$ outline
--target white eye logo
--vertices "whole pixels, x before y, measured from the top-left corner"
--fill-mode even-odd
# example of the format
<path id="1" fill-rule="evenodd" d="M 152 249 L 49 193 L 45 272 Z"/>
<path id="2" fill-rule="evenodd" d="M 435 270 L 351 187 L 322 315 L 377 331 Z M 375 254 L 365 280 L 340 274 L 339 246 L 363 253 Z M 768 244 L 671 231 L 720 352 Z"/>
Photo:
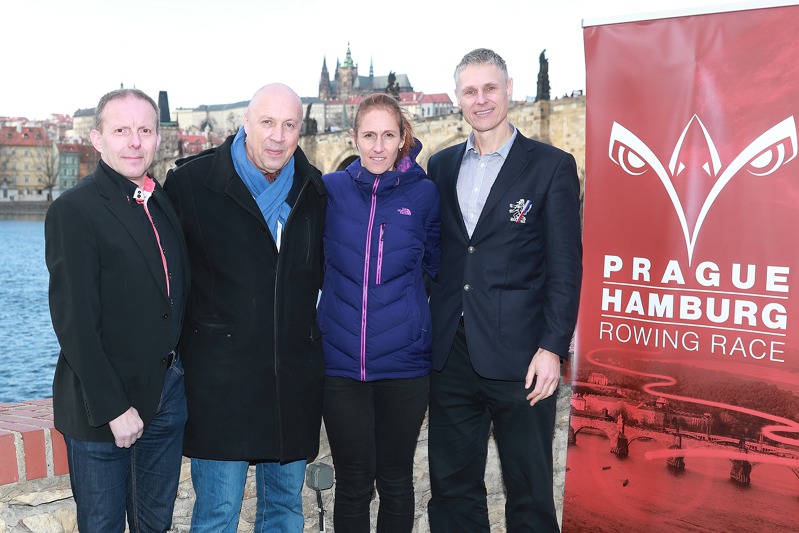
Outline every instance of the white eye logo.
<path id="1" fill-rule="evenodd" d="M 686 244 L 690 263 L 700 229 L 713 203 L 726 185 L 744 167 L 750 174 L 760 177 L 770 175 L 783 165 L 794 159 L 797 154 L 797 136 L 794 116 L 787 118 L 762 134 L 737 155 L 727 167 L 723 168 L 716 148 L 706 128 L 698 116 L 694 115 L 689 121 L 680 136 L 666 169 L 648 146 L 629 130 L 615 122 L 611 128 L 609 146 L 609 158 L 631 176 L 639 176 L 651 169 L 656 173 L 668 193 L 680 222 Z M 692 125 L 700 128 L 707 148 L 706 160 L 700 167 L 715 182 L 704 200 L 693 228 L 690 230 L 685 211 L 672 181 L 681 174 L 686 167 L 680 159 L 684 140 Z"/>

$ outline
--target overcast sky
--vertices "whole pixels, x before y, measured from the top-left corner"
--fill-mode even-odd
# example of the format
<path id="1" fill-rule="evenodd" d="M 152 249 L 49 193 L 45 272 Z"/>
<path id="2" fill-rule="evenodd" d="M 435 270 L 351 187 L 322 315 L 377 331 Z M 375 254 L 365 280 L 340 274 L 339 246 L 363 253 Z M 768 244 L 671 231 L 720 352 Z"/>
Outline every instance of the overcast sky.
<path id="1" fill-rule="evenodd" d="M 738 6 L 742 3 L 705 0 L 469 0 L 413 2 L 348 0 L 140 0 L 136 2 L 112 0 L 26 0 L 3 5 L 0 116 L 24 116 L 31 119 L 47 118 L 51 113 L 73 114 L 77 109 L 94 107 L 102 94 L 119 86 L 138 87 L 157 99 L 159 90 L 167 90 L 171 109 L 248 100 L 261 85 L 278 80 L 289 85 L 302 96 L 316 96 L 324 57 L 332 77 L 337 59 L 344 60 L 348 42 L 361 75 L 367 75 L 372 60 L 375 75 L 387 75 L 390 71 L 407 74 L 415 90 L 427 93 L 447 92 L 454 100 L 452 72 L 463 54 L 477 47 L 490 47 L 505 58 L 514 81 L 514 100 L 535 95 L 539 53 L 546 48 L 552 97 L 585 88 L 582 23 L 653 13 L 673 13 L 710 6 Z"/>

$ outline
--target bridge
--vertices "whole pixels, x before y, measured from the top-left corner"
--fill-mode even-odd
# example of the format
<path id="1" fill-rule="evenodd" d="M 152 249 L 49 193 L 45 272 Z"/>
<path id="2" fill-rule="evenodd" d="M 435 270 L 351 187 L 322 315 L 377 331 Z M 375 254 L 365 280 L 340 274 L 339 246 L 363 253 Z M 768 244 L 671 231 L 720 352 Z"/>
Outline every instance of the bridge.
<path id="1" fill-rule="evenodd" d="M 611 443 L 611 453 L 622 456 L 627 454 L 623 451 L 612 452 L 613 449 L 625 449 L 624 441 L 628 450 L 630 445 L 636 441 L 656 442 L 666 448 L 676 443 L 674 435 L 668 433 L 636 428 L 628 426 L 621 428 L 616 420 L 580 416 L 572 412 L 568 438 L 568 444 L 577 444 L 579 432 L 605 435 Z"/>
<path id="2" fill-rule="evenodd" d="M 578 173 L 582 183 L 585 175 L 585 96 L 580 96 L 530 103 L 512 103 L 508 113 L 509 119 L 525 136 L 551 144 L 573 154 L 577 162 Z M 458 113 L 448 115 L 412 120 L 415 135 L 422 143 L 423 149 L 416 161 L 425 169 L 430 156 L 439 150 L 466 140 L 471 129 Z M 338 132 L 324 133 L 300 137 L 300 146 L 313 164 L 325 174 L 344 168 L 359 156 L 349 133 L 345 131 Z"/>
<path id="3" fill-rule="evenodd" d="M 750 485 L 753 470 L 762 464 L 775 464 L 787 468 L 799 479 L 798 453 L 780 449 L 780 455 L 754 452 L 755 446 L 749 443 L 741 449 L 739 440 L 698 433 L 671 433 L 626 426 L 609 417 L 583 416 L 572 411 L 568 433 L 568 445 L 576 445 L 580 432 L 605 435 L 610 443 L 609 452 L 621 458 L 626 457 L 631 446 L 637 441 L 658 442 L 664 450 L 650 455 L 652 459 L 663 458 L 667 467 L 680 470 L 686 467 L 685 458 L 691 456 L 716 457 L 726 459 L 731 465 L 730 478 L 743 485 Z M 682 446 L 683 437 L 691 439 L 692 446 L 686 448 Z M 725 449 L 721 446 L 735 443 L 734 447 Z"/>

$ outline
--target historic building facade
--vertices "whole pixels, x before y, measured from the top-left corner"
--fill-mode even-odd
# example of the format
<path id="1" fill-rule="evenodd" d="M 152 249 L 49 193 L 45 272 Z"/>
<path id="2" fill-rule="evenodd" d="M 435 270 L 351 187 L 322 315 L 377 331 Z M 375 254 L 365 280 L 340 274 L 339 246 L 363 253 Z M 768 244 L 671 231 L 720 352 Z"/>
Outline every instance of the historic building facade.
<path id="1" fill-rule="evenodd" d="M 39 126 L 9 126 L 0 129 L 0 201 L 33 200 L 46 200 L 57 183 L 58 157 L 57 149 L 44 128 Z"/>

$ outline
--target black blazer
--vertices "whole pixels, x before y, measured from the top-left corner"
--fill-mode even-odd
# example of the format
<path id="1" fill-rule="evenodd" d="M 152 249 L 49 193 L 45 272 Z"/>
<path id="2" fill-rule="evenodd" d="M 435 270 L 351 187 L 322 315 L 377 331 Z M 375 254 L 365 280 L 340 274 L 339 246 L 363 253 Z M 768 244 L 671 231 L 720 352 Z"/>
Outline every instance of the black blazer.
<path id="1" fill-rule="evenodd" d="M 157 409 L 167 368 L 166 357 L 174 347 L 174 321 L 182 320 L 183 309 L 170 308 L 161 256 L 147 227 L 135 214 L 121 183 L 99 164 L 94 172 L 53 202 L 45 218 L 46 261 L 50 274 L 50 308 L 53 325 L 61 348 L 53 384 L 54 422 L 58 431 L 78 439 L 93 441 L 114 441 L 108 423 L 131 407 L 135 407 L 147 427 Z M 178 236 L 181 248 L 179 256 L 183 262 L 184 295 L 188 289 L 189 270 L 185 245 L 177 218 L 163 190 L 157 185 L 151 200 L 157 202 Z"/>
<path id="2" fill-rule="evenodd" d="M 462 313 L 470 356 L 476 372 L 486 378 L 523 381 L 532 357 L 539 347 L 566 358 L 576 321 L 582 270 L 581 259 L 580 188 L 574 157 L 549 145 L 525 138 L 519 132 L 493 186 L 470 240 L 459 207 L 456 185 L 466 143 L 447 148 L 431 157 L 428 172 L 440 189 L 442 229 L 440 269 L 431 287 L 431 307 L 433 318 L 433 369 L 440 370 L 444 367 Z M 512 220 L 519 217 L 513 206 L 530 200 L 532 205 L 523 223 Z"/>

